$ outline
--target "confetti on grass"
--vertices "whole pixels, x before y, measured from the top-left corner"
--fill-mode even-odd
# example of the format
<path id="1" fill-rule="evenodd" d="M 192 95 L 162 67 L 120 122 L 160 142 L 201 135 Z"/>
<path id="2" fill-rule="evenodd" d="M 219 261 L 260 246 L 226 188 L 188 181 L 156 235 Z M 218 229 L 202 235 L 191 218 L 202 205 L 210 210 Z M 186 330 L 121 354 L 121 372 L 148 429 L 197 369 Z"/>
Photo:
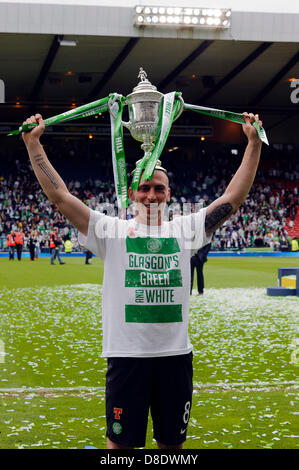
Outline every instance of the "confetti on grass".
<path id="1" fill-rule="evenodd" d="M 194 350 L 194 377 L 195 387 L 186 448 L 295 448 L 299 447 L 297 378 L 299 365 L 294 360 L 297 350 L 299 305 L 298 298 L 271 298 L 266 296 L 265 289 L 206 289 L 202 297 L 191 297 L 189 331 Z M 106 360 L 101 357 L 102 328 L 101 321 L 101 288 L 93 284 L 67 286 L 0 290 L 0 339 L 5 343 L 5 362 L 0 364 L 0 411 L 1 433 L 0 448 L 83 448 L 87 445 L 105 448 L 105 419 L 104 392 Z M 147 441 L 149 447 L 155 447 L 149 425 Z"/>
<path id="2" fill-rule="evenodd" d="M 247 289 L 235 288 L 233 289 L 206 289 L 203 297 L 191 297 L 190 320 L 190 336 L 195 347 L 194 354 L 195 358 L 197 381 L 204 384 L 210 383 L 219 384 L 227 382 L 242 383 L 246 382 L 259 384 L 297 381 L 298 368 L 292 362 L 291 357 L 295 338 L 299 336 L 297 329 L 299 314 L 299 303 L 298 298 L 272 298 L 267 296 L 264 289 L 257 288 Z"/>

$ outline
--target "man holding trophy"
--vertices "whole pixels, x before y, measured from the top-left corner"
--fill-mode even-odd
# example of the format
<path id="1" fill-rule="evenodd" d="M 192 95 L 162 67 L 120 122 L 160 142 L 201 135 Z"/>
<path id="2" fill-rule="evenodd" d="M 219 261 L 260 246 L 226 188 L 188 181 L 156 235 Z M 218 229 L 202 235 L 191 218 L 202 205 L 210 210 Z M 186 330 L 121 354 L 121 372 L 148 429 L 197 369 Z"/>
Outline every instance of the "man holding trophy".
<path id="1" fill-rule="evenodd" d="M 170 191 L 167 172 L 157 158 L 150 162 L 159 123 L 159 108 L 163 96 L 147 81 L 146 74 L 142 70 L 140 83 L 126 100 L 129 109 L 130 123 L 122 123 L 129 128 L 134 138 L 143 142 L 144 157 L 136 165 L 128 195 L 135 205 L 136 217 L 127 221 L 123 218 L 111 217 L 90 209 L 68 191 L 66 185 L 50 163 L 40 142 L 45 126 L 41 114 L 32 115 L 24 124 L 37 124 L 30 132 L 22 133 L 36 177 L 48 198 L 79 232 L 79 241 L 87 249 L 104 260 L 103 305 L 103 356 L 108 358 L 106 388 L 107 448 L 114 449 L 144 447 L 149 409 L 152 416 L 155 440 L 159 449 L 182 449 L 186 436 L 192 401 L 192 347 L 188 334 L 189 293 L 190 285 L 190 258 L 193 253 L 210 242 L 213 232 L 233 214 L 245 200 L 253 183 L 260 158 L 262 142 L 259 138 L 256 126 L 263 126 L 257 115 L 243 113 L 243 131 L 248 141 L 241 164 L 222 196 L 207 207 L 196 213 L 176 217 L 170 222 L 163 219 L 166 206 L 170 199 Z M 117 115 L 112 105 L 110 111 L 115 120 Z M 175 118 L 180 114 L 178 105 Z M 150 173 L 148 164 L 152 164 Z"/>

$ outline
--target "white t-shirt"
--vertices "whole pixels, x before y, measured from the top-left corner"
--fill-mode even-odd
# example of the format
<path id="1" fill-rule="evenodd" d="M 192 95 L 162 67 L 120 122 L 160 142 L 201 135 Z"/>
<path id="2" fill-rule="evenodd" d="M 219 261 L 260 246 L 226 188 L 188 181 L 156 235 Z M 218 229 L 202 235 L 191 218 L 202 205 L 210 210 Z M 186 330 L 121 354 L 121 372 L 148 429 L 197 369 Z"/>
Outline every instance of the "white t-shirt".
<path id="1" fill-rule="evenodd" d="M 201 209 L 198 213 L 176 217 L 170 222 L 165 222 L 160 226 L 151 226 L 140 224 L 135 219 L 125 220 L 107 216 L 99 212 L 90 209 L 90 217 L 87 237 L 79 232 L 79 243 L 104 260 L 103 301 L 102 305 L 103 325 L 103 357 L 155 357 L 188 354 L 192 349 L 188 333 L 188 323 L 190 288 L 190 256 L 200 248 L 210 242 L 211 238 L 205 235 L 205 221 L 206 209 Z"/>

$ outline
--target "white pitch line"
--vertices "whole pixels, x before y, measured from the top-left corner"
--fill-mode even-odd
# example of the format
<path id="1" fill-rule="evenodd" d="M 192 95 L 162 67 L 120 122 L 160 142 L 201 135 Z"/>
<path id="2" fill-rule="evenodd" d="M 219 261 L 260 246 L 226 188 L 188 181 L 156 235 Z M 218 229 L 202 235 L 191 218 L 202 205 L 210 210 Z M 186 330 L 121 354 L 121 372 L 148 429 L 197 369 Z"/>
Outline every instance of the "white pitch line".
<path id="1" fill-rule="evenodd" d="M 295 381 L 284 381 L 280 382 L 276 381 L 278 382 L 247 382 L 241 383 L 243 382 L 228 383 L 224 382 L 215 384 L 211 383 L 207 384 L 198 383 L 194 383 L 194 387 L 201 389 L 212 388 L 241 388 L 246 387 L 244 388 L 266 387 L 280 387 L 282 386 L 287 387 L 291 386 L 295 387 L 299 387 L 299 382 Z"/>
<path id="2" fill-rule="evenodd" d="M 244 388 L 262 388 L 289 387 L 299 387 L 299 383 L 295 381 L 284 381 L 282 382 L 248 382 L 242 383 L 238 382 L 234 383 L 226 383 L 226 382 L 214 384 L 211 383 L 207 384 L 194 383 L 194 389 L 214 389 L 221 388 L 225 389 Z M 98 392 L 102 393 L 105 392 L 105 387 L 97 387 L 80 386 L 76 387 L 40 387 L 4 388 L 0 388 L 0 393 L 40 393 L 71 392 L 87 392 L 94 393 Z"/>
<path id="3" fill-rule="evenodd" d="M 92 387 L 83 386 L 79 387 L 39 387 L 31 388 L 33 387 L 19 388 L 0 388 L 0 393 L 12 392 L 15 393 L 28 393 L 26 392 L 37 393 L 41 392 L 43 393 L 50 392 L 48 393 L 55 392 L 73 392 L 71 391 L 80 392 L 103 392 L 105 391 L 105 387 Z"/>

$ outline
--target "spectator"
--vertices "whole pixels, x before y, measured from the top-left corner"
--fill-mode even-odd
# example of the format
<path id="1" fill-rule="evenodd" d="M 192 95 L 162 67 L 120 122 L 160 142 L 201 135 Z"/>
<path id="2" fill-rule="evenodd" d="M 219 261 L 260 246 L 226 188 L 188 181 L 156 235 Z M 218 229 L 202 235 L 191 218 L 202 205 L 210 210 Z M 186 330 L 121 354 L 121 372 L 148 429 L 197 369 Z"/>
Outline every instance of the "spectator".
<path id="1" fill-rule="evenodd" d="M 18 260 L 21 261 L 23 247 L 25 235 L 23 231 L 22 232 L 22 227 L 21 223 L 18 230 L 15 234 L 14 238 L 16 246 Z"/>
<path id="2" fill-rule="evenodd" d="M 65 253 L 69 253 L 69 255 L 72 251 L 73 244 L 72 243 L 70 239 L 68 238 L 67 238 L 64 243 L 64 249 Z"/>
<path id="3" fill-rule="evenodd" d="M 55 227 L 54 228 L 50 234 L 50 240 L 51 260 L 51 265 L 55 265 L 54 261 L 57 256 L 60 265 L 65 264 L 61 259 L 60 256 L 60 251 L 61 239 L 58 238 L 58 229 L 59 228 Z"/>

